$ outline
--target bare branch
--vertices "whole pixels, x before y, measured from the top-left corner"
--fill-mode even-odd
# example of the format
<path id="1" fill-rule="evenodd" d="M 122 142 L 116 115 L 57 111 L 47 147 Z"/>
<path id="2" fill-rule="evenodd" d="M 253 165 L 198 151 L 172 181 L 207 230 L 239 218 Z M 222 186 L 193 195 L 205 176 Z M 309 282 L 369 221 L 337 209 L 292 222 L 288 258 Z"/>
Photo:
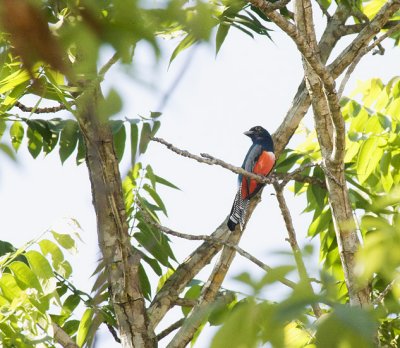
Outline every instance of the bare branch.
<path id="1" fill-rule="evenodd" d="M 206 241 L 195 250 L 182 262 L 171 276 L 167 280 L 161 289 L 157 293 L 148 309 L 148 316 L 153 327 L 155 328 L 168 311 L 174 304 L 179 295 L 200 270 L 203 269 L 220 250 L 223 246 L 208 241 Z M 215 231 L 211 235 L 211 237 L 222 240 L 226 239 L 229 234 L 229 230 L 226 224 L 226 218 Z"/>
<path id="2" fill-rule="evenodd" d="M 141 206 L 140 202 L 137 202 L 137 204 L 141 210 L 143 217 L 147 223 L 155 227 L 164 233 L 173 236 L 184 239 L 191 240 L 202 240 L 207 241 L 224 246 L 231 248 L 235 250 L 242 256 L 255 264 L 267 272 L 273 269 L 272 268 L 241 248 L 241 247 L 226 240 L 222 240 L 208 235 L 194 235 L 178 232 L 164 226 L 156 222 L 150 218 L 148 214 Z M 280 281 L 289 287 L 293 288 L 296 284 L 291 281 L 282 277 Z M 178 301 L 178 299 L 175 300 Z"/>
<path id="3" fill-rule="evenodd" d="M 84 80 L 79 84 L 83 91 L 77 100 L 76 117 L 85 142 L 86 152 L 86 163 L 88 168 L 91 185 L 94 209 L 96 213 L 99 244 L 105 262 L 110 288 L 111 299 L 118 325 L 122 346 L 153 347 L 156 342 L 156 338 L 146 311 L 144 297 L 140 286 L 139 271 L 141 256 L 131 245 L 123 194 L 122 189 L 121 177 L 113 143 L 113 137 L 109 123 L 97 116 L 97 105 L 102 99 L 99 84 L 113 64 L 119 60 L 116 53 L 100 70 L 98 76 L 91 80 Z"/>
<path id="4" fill-rule="evenodd" d="M 65 348 L 79 348 L 79 347 L 71 337 L 59 326 L 55 323 L 53 321 L 52 325 L 54 334 L 54 337 L 55 341 Z"/>
<path id="5" fill-rule="evenodd" d="M 191 341 L 196 331 L 206 318 L 210 309 L 210 304 L 214 301 L 224 279 L 235 256 L 235 250 L 225 246 L 220 257 L 211 274 L 207 282 L 203 287 L 200 297 L 196 306 L 192 310 L 178 332 L 167 347 L 168 348 L 184 348 Z M 237 229 L 229 235 L 228 242 L 237 245 L 242 235 L 243 230 Z"/>
<path id="6" fill-rule="evenodd" d="M 169 143 L 163 139 L 154 137 L 152 137 L 151 140 L 158 142 L 166 146 L 167 148 L 181 156 L 193 159 L 201 163 L 204 163 L 210 165 L 218 165 L 231 171 L 237 174 L 240 174 L 255 180 L 258 182 L 266 184 L 271 183 L 275 180 L 271 177 L 266 177 L 249 172 L 245 171 L 243 168 L 234 166 L 225 162 L 221 160 L 204 153 L 199 156 L 192 154 L 186 150 L 182 150 Z"/>
<path id="7" fill-rule="evenodd" d="M 284 219 L 288 234 L 289 237 L 288 240 L 291 246 L 298 270 L 300 279 L 306 283 L 309 290 L 313 295 L 314 293 L 310 279 L 308 275 L 304 261 L 302 257 L 301 251 L 298 245 L 296 235 L 291 216 L 282 191 L 282 187 L 275 183 L 274 186 L 276 193 L 276 195 L 282 215 Z M 322 314 L 321 308 L 316 303 L 311 305 L 314 313 L 318 319 Z"/>
<path id="8" fill-rule="evenodd" d="M 104 322 L 104 325 L 105 323 L 107 327 L 113 338 L 115 342 L 120 343 L 121 343 L 121 339 L 119 338 L 117 333 L 115 329 L 112 325 L 107 322 Z"/>
<path id="9" fill-rule="evenodd" d="M 344 36 L 348 35 L 357 34 L 366 26 L 366 23 L 358 23 L 356 24 L 344 25 L 340 27 L 341 34 Z"/>
<path id="10" fill-rule="evenodd" d="M 172 332 L 181 327 L 183 323 L 185 320 L 185 318 L 181 318 L 181 319 L 177 321 L 164 330 L 160 332 L 157 336 L 157 340 L 159 341 L 164 338 Z"/>
<path id="11" fill-rule="evenodd" d="M 282 184 L 286 185 L 290 180 L 294 180 L 318 185 L 322 187 L 326 187 L 324 182 L 316 178 L 303 176 L 299 174 L 306 169 L 321 164 L 309 163 L 302 166 L 290 173 L 285 174 L 281 173 L 272 173 L 266 177 L 249 172 L 240 167 L 236 167 L 208 154 L 202 153 L 201 156 L 194 155 L 186 150 L 182 150 L 163 139 L 154 137 L 151 139 L 166 146 L 167 148 L 181 156 L 193 159 L 201 163 L 204 163 L 210 165 L 218 165 L 235 173 L 249 177 L 263 184 L 270 184 L 276 182 L 276 180 L 282 180 Z"/>
<path id="12" fill-rule="evenodd" d="M 66 110 L 66 107 L 62 104 L 57 105 L 59 106 L 47 107 L 40 108 L 36 107 L 30 107 L 26 106 L 20 102 L 18 100 L 15 104 L 15 106 L 19 108 L 21 111 L 29 113 L 41 114 L 46 113 L 55 113 L 59 111 Z"/>
<path id="13" fill-rule="evenodd" d="M 360 61 L 362 57 L 372 50 L 373 48 L 382 43 L 383 39 L 384 40 L 394 33 L 400 29 L 400 23 L 396 23 L 398 24 L 394 26 L 389 29 L 386 33 L 382 35 L 377 39 L 370 45 L 369 46 L 362 49 L 348 68 L 339 88 L 338 92 L 338 96 L 341 97 L 343 93 L 345 86 L 347 83 L 351 75 Z"/>
<path id="14" fill-rule="evenodd" d="M 104 77 L 111 67 L 118 62 L 120 58 L 119 53 L 115 52 L 113 55 L 100 69 L 98 75 L 98 79 L 104 79 Z"/>
<path id="15" fill-rule="evenodd" d="M 399 278 L 397 277 L 391 281 L 386 287 L 373 302 L 374 307 L 375 306 L 379 304 L 379 303 L 383 301 L 386 296 L 391 290 L 395 284 L 395 283 L 399 281 Z"/>
<path id="16" fill-rule="evenodd" d="M 194 307 L 196 305 L 197 301 L 196 299 L 184 298 L 177 298 L 175 301 L 175 305 L 183 307 Z"/>
<path id="17" fill-rule="evenodd" d="M 382 7 L 374 18 L 367 24 L 365 26 L 353 41 L 348 45 L 346 49 L 342 51 L 334 61 L 329 65 L 329 69 L 335 77 L 339 76 L 353 61 L 363 47 L 367 46 L 369 41 L 387 24 L 395 12 L 399 10 L 400 6 L 400 0 L 390 0 Z"/>

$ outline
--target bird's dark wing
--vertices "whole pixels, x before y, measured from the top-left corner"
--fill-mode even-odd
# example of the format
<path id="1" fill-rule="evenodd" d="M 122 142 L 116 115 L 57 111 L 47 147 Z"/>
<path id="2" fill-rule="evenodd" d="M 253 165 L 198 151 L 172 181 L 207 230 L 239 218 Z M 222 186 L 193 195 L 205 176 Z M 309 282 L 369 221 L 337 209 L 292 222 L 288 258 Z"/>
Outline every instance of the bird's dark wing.
<path id="1" fill-rule="evenodd" d="M 265 176 L 269 174 L 273 167 L 275 163 L 275 157 L 273 152 L 266 151 L 261 145 L 257 144 L 253 144 L 249 150 L 247 154 L 242 167 L 247 171 L 257 174 Z M 239 177 L 240 182 L 242 197 L 244 199 L 248 199 L 255 195 L 263 185 L 254 180 L 247 177 Z"/>

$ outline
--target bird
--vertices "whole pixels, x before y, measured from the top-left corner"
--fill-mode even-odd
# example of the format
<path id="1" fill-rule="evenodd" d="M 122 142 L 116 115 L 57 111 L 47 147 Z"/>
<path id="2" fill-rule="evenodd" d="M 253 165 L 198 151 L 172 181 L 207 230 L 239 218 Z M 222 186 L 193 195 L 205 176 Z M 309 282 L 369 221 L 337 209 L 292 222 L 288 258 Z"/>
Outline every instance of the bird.
<path id="1" fill-rule="evenodd" d="M 261 175 L 266 176 L 271 172 L 275 164 L 274 144 L 271 135 L 267 130 L 260 126 L 256 126 L 243 133 L 250 137 L 253 143 L 248 151 L 243 163 L 242 168 L 246 171 Z M 238 176 L 238 188 L 227 224 L 229 230 L 234 231 L 239 223 L 242 230 L 243 228 L 246 212 L 250 199 L 265 185 L 240 174 Z"/>

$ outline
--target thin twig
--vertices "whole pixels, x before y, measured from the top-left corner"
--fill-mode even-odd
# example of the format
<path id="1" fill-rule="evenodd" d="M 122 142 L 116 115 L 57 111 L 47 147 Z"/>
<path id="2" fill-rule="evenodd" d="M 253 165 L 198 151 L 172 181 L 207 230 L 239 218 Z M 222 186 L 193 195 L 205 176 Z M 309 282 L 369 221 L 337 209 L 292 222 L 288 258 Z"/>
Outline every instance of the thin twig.
<path id="1" fill-rule="evenodd" d="M 316 0 L 317 3 L 319 7 L 323 14 L 327 17 L 328 21 L 331 19 L 331 16 L 327 10 L 322 3 L 321 0 Z"/>
<path id="2" fill-rule="evenodd" d="M 168 335 L 175 330 L 182 326 L 182 325 L 185 320 L 185 318 L 181 318 L 181 319 L 177 321 L 164 330 L 160 332 L 157 336 L 157 341 L 159 341 Z"/>
<path id="3" fill-rule="evenodd" d="M 29 107 L 25 105 L 18 101 L 17 101 L 14 106 L 18 107 L 21 111 L 29 113 L 41 114 L 46 113 L 55 113 L 62 110 L 66 110 L 66 107 L 62 104 L 57 105 L 59 106 L 47 107 L 40 108 L 34 107 Z"/>
<path id="4" fill-rule="evenodd" d="M 183 307 L 194 307 L 196 305 L 197 301 L 196 299 L 186 298 L 177 298 L 175 301 L 175 305 Z"/>
<path id="5" fill-rule="evenodd" d="M 282 187 L 286 185 L 290 180 L 294 179 L 299 176 L 299 174 L 305 170 L 305 169 L 321 165 L 318 163 L 308 163 L 304 165 L 303 165 L 296 169 L 292 172 L 287 174 L 281 175 L 284 177 L 283 178 L 280 184 Z M 314 179 L 316 178 L 308 177 L 304 177 L 303 175 L 301 180 L 307 181 L 305 180 L 310 179 Z"/>
<path id="6" fill-rule="evenodd" d="M 400 278 L 397 278 L 393 279 L 379 295 L 373 302 L 373 304 L 374 306 L 379 304 L 379 303 L 383 301 L 386 296 L 391 290 L 394 285 L 399 279 Z"/>
<path id="7" fill-rule="evenodd" d="M 117 52 L 113 54 L 113 56 L 100 68 L 97 79 L 98 78 L 103 80 L 105 75 L 115 63 L 117 63 L 120 58 L 119 54 Z"/>
<path id="8" fill-rule="evenodd" d="M 349 66 L 343 79 L 341 82 L 338 92 L 339 99 L 342 95 L 344 91 L 344 89 L 351 75 L 354 71 L 355 69 L 362 57 L 372 50 L 375 47 L 381 44 L 382 41 L 384 40 L 396 31 L 400 29 L 400 23 L 396 23 L 398 24 L 394 26 L 389 29 L 386 33 L 382 35 L 370 45 L 362 49 L 353 61 L 351 65 Z"/>
<path id="9" fill-rule="evenodd" d="M 260 183 L 269 184 L 276 180 L 271 177 L 266 177 L 249 172 L 240 167 L 237 167 L 227 163 L 210 155 L 203 153 L 200 156 L 192 154 L 186 150 L 182 150 L 176 147 L 172 144 L 168 142 L 161 138 L 151 137 L 151 140 L 155 141 L 164 145 L 169 149 L 179 155 L 196 160 L 197 162 L 204 163 L 210 165 L 218 165 L 231 171 L 237 174 L 240 174 L 255 180 Z"/>
<path id="10" fill-rule="evenodd" d="M 276 193 L 276 195 L 282 215 L 284 219 L 288 234 L 289 237 L 288 240 L 291 246 L 299 273 L 300 279 L 306 283 L 311 293 L 314 294 L 314 291 L 312 287 L 304 261 L 302 257 L 301 251 L 297 242 L 296 233 L 293 224 L 289 209 L 286 203 L 282 190 L 282 188 L 279 184 L 275 183 L 274 186 Z M 321 307 L 316 303 L 310 304 L 316 317 L 319 318 L 322 314 Z"/>
<path id="11" fill-rule="evenodd" d="M 147 212 L 142 208 L 141 203 L 137 200 L 137 204 L 141 211 L 144 219 L 147 223 L 155 227 L 164 233 L 169 235 L 188 240 L 202 240 L 225 246 L 233 249 L 239 253 L 242 256 L 255 264 L 265 271 L 267 272 L 272 270 L 272 268 L 255 257 L 237 245 L 208 235 L 194 235 L 178 232 L 173 230 L 158 223 L 151 219 Z M 295 283 L 285 278 L 281 278 L 280 282 L 289 287 L 293 288 L 295 285 Z"/>
<path id="12" fill-rule="evenodd" d="M 121 343 L 121 339 L 119 338 L 117 333 L 114 327 L 106 321 L 103 322 L 106 324 L 106 325 L 109 331 L 114 339 L 115 342 L 120 343 Z"/>

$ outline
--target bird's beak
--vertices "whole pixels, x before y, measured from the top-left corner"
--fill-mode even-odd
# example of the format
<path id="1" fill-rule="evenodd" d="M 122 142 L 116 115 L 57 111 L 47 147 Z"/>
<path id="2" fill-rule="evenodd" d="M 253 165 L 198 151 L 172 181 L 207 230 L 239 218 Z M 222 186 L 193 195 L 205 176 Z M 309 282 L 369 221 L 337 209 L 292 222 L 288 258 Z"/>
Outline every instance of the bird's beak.
<path id="1" fill-rule="evenodd" d="M 254 132 L 250 130 L 243 133 L 243 134 L 247 136 L 251 137 L 251 136 L 253 133 Z"/>

